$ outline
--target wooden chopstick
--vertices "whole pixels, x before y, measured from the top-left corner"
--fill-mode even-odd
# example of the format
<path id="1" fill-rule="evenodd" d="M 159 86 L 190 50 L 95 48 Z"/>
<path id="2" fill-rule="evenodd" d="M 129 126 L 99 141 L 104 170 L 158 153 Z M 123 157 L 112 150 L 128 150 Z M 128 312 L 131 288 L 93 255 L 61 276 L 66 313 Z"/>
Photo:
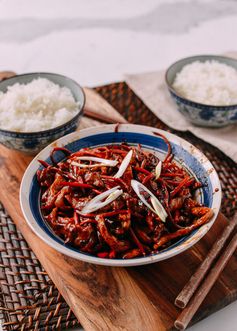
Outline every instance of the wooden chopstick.
<path id="1" fill-rule="evenodd" d="M 8 78 L 10 78 L 16 75 L 16 73 L 12 71 L 1 71 L 0 74 L 0 81 L 4 80 Z"/>
<path id="2" fill-rule="evenodd" d="M 185 308 L 188 303 L 207 273 L 215 259 L 216 259 L 227 240 L 237 224 L 237 214 L 236 214 L 225 229 L 220 237 L 216 241 L 207 255 L 204 260 L 182 290 L 175 300 L 175 305 L 181 308 Z"/>
<path id="3" fill-rule="evenodd" d="M 191 320 L 205 298 L 208 293 L 223 270 L 231 257 L 235 251 L 237 247 L 237 233 L 236 233 L 223 253 L 209 273 L 205 280 L 199 288 L 187 307 L 183 310 L 176 321 L 175 320 L 174 326 L 179 330 L 185 330 Z"/>
<path id="4" fill-rule="evenodd" d="M 111 117 L 107 115 L 99 113 L 87 108 L 85 108 L 84 111 L 84 115 L 88 117 L 105 123 L 110 124 L 117 124 L 118 122 L 118 120 L 114 119 L 111 115 Z M 119 122 L 120 124 L 124 124 L 128 123 L 127 120 L 123 119 L 122 118 Z"/>

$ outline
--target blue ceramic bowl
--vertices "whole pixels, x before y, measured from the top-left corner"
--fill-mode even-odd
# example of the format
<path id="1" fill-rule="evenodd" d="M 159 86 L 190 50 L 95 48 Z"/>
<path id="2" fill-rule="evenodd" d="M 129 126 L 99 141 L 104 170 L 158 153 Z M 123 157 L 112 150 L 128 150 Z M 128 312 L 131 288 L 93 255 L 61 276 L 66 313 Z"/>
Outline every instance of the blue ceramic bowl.
<path id="1" fill-rule="evenodd" d="M 51 129 L 43 131 L 35 132 L 17 132 L 1 129 L 0 130 L 0 143 L 11 149 L 18 150 L 32 155 L 36 154 L 45 147 L 51 142 L 63 136 L 76 130 L 80 118 L 83 113 L 83 110 L 85 102 L 85 95 L 82 88 L 73 80 L 64 76 L 52 73 L 30 73 L 26 74 L 18 75 L 0 82 L 0 91 L 6 92 L 8 87 L 16 83 L 25 84 L 30 83 L 34 79 L 41 78 L 45 78 L 63 87 L 67 87 L 72 93 L 76 102 L 80 102 L 79 103 L 78 113 L 70 120 L 61 125 Z"/>
<path id="2" fill-rule="evenodd" d="M 209 60 L 215 60 L 230 66 L 237 70 L 237 60 L 227 57 L 222 56 L 206 55 L 201 55 L 185 58 L 180 60 L 171 65 L 167 70 L 165 76 L 167 85 L 171 96 L 177 105 L 178 110 L 192 123 L 199 126 L 214 127 L 220 127 L 225 126 L 231 124 L 237 123 L 237 105 L 225 106 L 216 106 L 203 104 L 192 101 L 185 98 L 177 93 L 173 87 L 173 83 L 177 73 L 179 73 L 185 65 L 189 64 L 195 61 L 203 62 Z"/>
<path id="3" fill-rule="evenodd" d="M 114 125 L 106 125 L 82 130 L 71 134 L 61 138 L 47 147 L 37 155 L 28 167 L 23 177 L 20 190 L 20 201 L 22 210 L 25 218 L 32 230 L 43 240 L 49 245 L 60 252 L 74 258 L 92 263 L 111 266 L 132 266 L 152 263 L 167 259 L 184 251 L 192 246 L 206 234 L 213 224 L 220 209 L 221 197 L 221 188 L 217 173 L 208 159 L 199 150 L 189 143 L 179 137 L 167 132 L 150 127 L 127 124 L 121 124 L 117 132 Z M 188 235 L 182 238 L 172 245 L 160 252 L 149 256 L 130 259 L 109 259 L 97 257 L 80 251 L 69 245 L 64 243 L 62 239 L 55 235 L 51 229 L 44 220 L 41 213 L 40 204 L 40 197 L 41 191 L 37 181 L 36 171 L 42 168 L 37 160 L 41 159 L 50 162 L 50 153 L 55 144 L 60 147 L 64 146 L 73 152 L 85 147 L 93 147 L 116 143 L 126 142 L 131 145 L 141 144 L 143 148 L 150 151 L 163 159 L 167 152 L 167 146 L 162 138 L 156 135 L 156 133 L 161 133 L 169 139 L 176 162 L 180 163 L 194 176 L 203 184 L 203 188 L 198 190 L 197 197 L 199 201 L 213 210 L 214 214 L 210 221 Z M 60 151 L 55 154 L 56 161 L 61 161 L 64 157 Z"/>

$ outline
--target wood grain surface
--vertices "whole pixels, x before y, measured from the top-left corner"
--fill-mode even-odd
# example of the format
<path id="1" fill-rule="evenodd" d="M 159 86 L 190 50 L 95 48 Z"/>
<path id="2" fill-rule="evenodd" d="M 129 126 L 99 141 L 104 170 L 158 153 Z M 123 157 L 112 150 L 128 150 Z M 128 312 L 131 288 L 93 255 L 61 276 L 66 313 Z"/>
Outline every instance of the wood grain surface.
<path id="1" fill-rule="evenodd" d="M 85 330 L 122 331 L 153 331 L 172 330 L 174 321 L 179 313 L 179 309 L 174 306 L 174 299 L 202 260 L 218 235 L 228 222 L 223 215 L 219 215 L 218 219 L 207 235 L 191 249 L 178 256 L 162 262 L 147 266 L 132 268 L 112 268 L 94 265 L 74 260 L 55 251 L 38 238 L 29 228 L 21 213 L 18 196 L 21 179 L 26 168 L 32 158 L 18 152 L 9 150 L 0 144 L 0 199 L 10 215 L 37 256 L 55 284 L 80 321 Z M 237 299 L 237 255 L 235 254 L 231 259 L 221 276 L 205 300 L 194 318 L 194 322 L 208 315 L 233 301 Z M 81 127 L 96 125 L 100 123 L 82 118 Z"/>

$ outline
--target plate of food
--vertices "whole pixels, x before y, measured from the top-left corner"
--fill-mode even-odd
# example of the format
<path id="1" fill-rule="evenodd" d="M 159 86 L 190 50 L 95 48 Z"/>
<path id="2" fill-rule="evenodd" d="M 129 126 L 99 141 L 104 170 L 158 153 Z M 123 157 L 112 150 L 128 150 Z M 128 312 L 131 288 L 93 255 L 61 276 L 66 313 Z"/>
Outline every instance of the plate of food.
<path id="1" fill-rule="evenodd" d="M 192 246 L 206 234 L 213 224 L 219 212 L 221 201 L 221 189 L 218 176 L 213 166 L 204 154 L 190 143 L 175 135 L 155 128 L 129 124 L 107 125 L 83 130 L 65 136 L 50 144 L 35 157 L 28 167 L 23 177 L 20 190 L 21 207 L 25 218 L 30 227 L 39 237 L 56 250 L 73 258 L 92 263 L 111 266 L 133 266 L 157 262 L 179 254 Z"/>

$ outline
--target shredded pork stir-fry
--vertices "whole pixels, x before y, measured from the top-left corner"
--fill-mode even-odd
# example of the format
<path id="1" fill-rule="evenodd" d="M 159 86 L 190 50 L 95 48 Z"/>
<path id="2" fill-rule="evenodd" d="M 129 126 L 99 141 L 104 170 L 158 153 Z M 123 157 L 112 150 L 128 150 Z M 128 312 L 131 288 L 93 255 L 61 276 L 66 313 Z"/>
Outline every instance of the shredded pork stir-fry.
<path id="1" fill-rule="evenodd" d="M 166 138 L 162 136 L 168 146 L 168 154 L 163 162 L 152 153 L 142 150 L 141 146 L 133 147 L 124 143 L 93 148 L 84 148 L 74 153 L 64 148 L 54 148 L 51 153 L 52 165 L 40 160 L 43 168 L 37 172 L 38 181 L 42 189 L 41 208 L 45 219 L 56 235 L 62 238 L 65 242 L 77 248 L 81 251 L 103 258 L 122 258 L 126 259 L 154 254 L 165 248 L 210 220 L 213 213 L 211 209 L 200 205 L 194 198 L 195 191 L 202 185 L 182 167 L 173 161 L 170 145 Z M 60 151 L 65 154 L 65 159 L 57 164 L 54 157 L 56 151 Z"/>

